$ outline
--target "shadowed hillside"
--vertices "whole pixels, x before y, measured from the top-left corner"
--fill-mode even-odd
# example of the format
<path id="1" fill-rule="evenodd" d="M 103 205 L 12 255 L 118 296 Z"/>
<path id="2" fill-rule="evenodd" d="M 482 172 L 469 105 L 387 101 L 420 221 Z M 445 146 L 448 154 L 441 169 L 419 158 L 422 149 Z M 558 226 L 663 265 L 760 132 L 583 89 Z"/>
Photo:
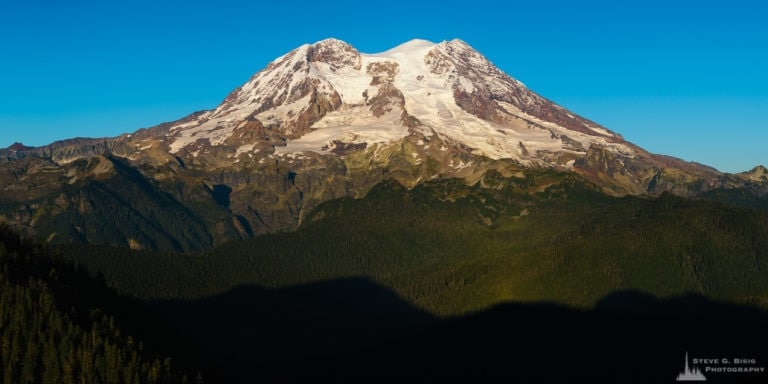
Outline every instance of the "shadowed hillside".
<path id="1" fill-rule="evenodd" d="M 278 289 L 240 287 L 216 297 L 192 301 L 168 301 L 155 303 L 173 322 L 198 338 L 216 360 L 236 382 L 369 382 L 611 382 L 635 383 L 672 382 L 683 367 L 686 351 L 693 357 L 743 358 L 756 359 L 755 366 L 768 366 L 768 313 L 753 308 L 711 301 L 695 294 L 662 300 L 633 291 L 616 292 L 602 299 L 594 309 L 586 311 L 551 303 L 506 303 L 471 315 L 439 319 L 414 309 L 391 292 L 365 279 L 346 279 Z M 765 382 L 768 374 L 708 374 L 709 382 L 740 383 Z"/>
<path id="2" fill-rule="evenodd" d="M 206 383 L 200 372 L 210 373 L 210 366 L 205 360 L 199 347 L 162 320 L 158 313 L 137 300 L 118 295 L 101 281 L 92 278 L 84 271 L 54 258 L 43 248 L 19 237 L 0 225 L 0 381 L 7 383 Z"/>
<path id="3" fill-rule="evenodd" d="M 371 345 L 382 345 L 390 339 L 438 323 L 436 318 L 409 305 L 392 292 L 379 286 L 368 279 L 351 278 L 276 289 L 268 289 L 252 286 L 239 287 L 220 295 L 194 301 L 164 301 L 152 303 L 181 329 L 197 337 L 211 354 L 216 364 L 241 382 L 249 382 L 264 375 L 277 379 L 294 371 L 305 371 L 303 365 L 316 360 L 335 359 Z"/>

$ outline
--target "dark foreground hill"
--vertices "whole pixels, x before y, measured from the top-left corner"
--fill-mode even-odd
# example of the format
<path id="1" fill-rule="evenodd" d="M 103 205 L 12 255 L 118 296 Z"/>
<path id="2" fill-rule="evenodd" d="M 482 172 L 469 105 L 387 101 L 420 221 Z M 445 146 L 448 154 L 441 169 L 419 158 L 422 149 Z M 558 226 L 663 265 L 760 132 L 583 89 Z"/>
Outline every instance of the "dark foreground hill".
<path id="1" fill-rule="evenodd" d="M 58 253 L 102 275 L 108 285 L 145 301 L 146 305 L 114 294 L 103 284 L 86 279 L 84 295 L 75 295 L 74 308 L 102 308 L 100 312 L 82 312 L 81 329 L 96 329 L 97 319 L 112 317 L 120 335 L 136 335 L 155 347 L 146 356 L 146 375 L 155 375 L 158 360 L 166 381 L 183 380 L 185 368 L 164 368 L 164 356 L 174 356 L 170 363 L 223 374 L 213 382 L 479 382 L 671 382 L 683 370 L 686 351 L 692 359 L 745 359 L 747 363 L 695 365 L 701 369 L 761 368 L 766 365 L 768 318 L 763 310 L 767 293 L 768 212 L 740 201 L 741 208 L 726 203 L 664 195 L 651 199 L 607 196 L 576 175 L 530 169 L 523 177 L 505 178 L 490 172 L 471 187 L 457 180 L 437 180 L 409 189 L 393 181 L 377 186 L 363 199 L 339 199 L 318 206 L 299 230 L 225 244 L 210 251 L 196 254 L 162 253 L 81 245 L 56 248 Z M 87 276 L 50 279 L 52 269 L 45 267 L 34 277 L 49 284 L 53 297 L 73 297 L 67 287 Z M 765 382 L 765 373 L 707 372 L 709 382 Z M 19 342 L 27 351 L 45 345 L 42 337 Z M 116 348 L 131 348 L 128 340 L 112 335 Z M 123 356 L 103 348 L 91 356 Z M 10 251 L 20 241 L 10 236 L 3 247 Z M 14 369 L 24 369 L 26 359 L 16 357 Z M 107 371 L 129 366 L 119 359 Z M 56 329 L 41 318 L 38 329 Z M 28 256 L 25 262 L 40 260 L 41 251 Z M 205 353 L 194 353 L 199 344 Z"/>
<path id="2" fill-rule="evenodd" d="M 661 300 L 635 291 L 616 292 L 602 299 L 594 309 L 582 310 L 552 303 L 507 303 L 473 314 L 442 319 L 430 316 L 397 299 L 392 292 L 366 279 L 346 279 L 278 289 L 240 287 L 215 297 L 192 301 L 166 301 L 154 303 L 174 323 L 197 337 L 234 382 L 385 382 L 458 382 L 559 383 L 563 382 L 648 383 L 671 383 L 684 368 L 686 351 L 693 358 L 728 358 L 730 362 L 717 365 L 699 365 L 700 369 L 713 368 L 759 368 L 768 366 L 768 313 L 754 308 L 716 302 L 694 294 Z M 764 372 L 707 372 L 707 381 L 718 383 L 763 383 L 768 377 Z M 744 364 L 732 363 L 736 358 L 752 361 Z"/>

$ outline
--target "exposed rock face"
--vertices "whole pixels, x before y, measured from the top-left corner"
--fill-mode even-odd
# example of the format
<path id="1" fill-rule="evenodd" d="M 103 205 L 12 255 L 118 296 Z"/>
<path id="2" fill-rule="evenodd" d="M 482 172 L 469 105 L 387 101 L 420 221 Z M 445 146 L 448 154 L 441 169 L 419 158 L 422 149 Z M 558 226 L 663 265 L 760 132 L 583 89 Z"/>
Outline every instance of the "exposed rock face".
<path id="1" fill-rule="evenodd" d="M 294 128 L 288 131 L 287 138 L 297 138 L 302 136 L 310 131 L 310 127 L 316 122 L 323 118 L 327 113 L 335 110 L 341 106 L 341 99 L 338 93 L 334 92 L 330 95 L 319 93 L 315 90 L 311 94 L 308 106 L 298 117 L 295 122 Z"/>
<path id="2" fill-rule="evenodd" d="M 368 104 L 370 105 L 370 110 L 374 116 L 378 118 L 393 110 L 396 106 L 401 108 L 404 106 L 405 102 L 402 92 L 390 83 L 383 83 L 379 88 L 379 90 L 376 96 L 368 100 Z"/>
<path id="3" fill-rule="evenodd" d="M 327 39 L 308 47 L 306 57 L 309 62 L 320 62 L 328 64 L 331 70 L 334 71 L 344 67 L 350 67 L 356 70 L 360 70 L 361 66 L 361 58 L 359 52 L 349 44 L 335 39 Z"/>
<path id="4" fill-rule="evenodd" d="M 192 114 L 180 120 L 112 138 L 65 140 L 34 149 L 19 144 L 0 150 L 0 220 L 50 241 L 96 242 L 142 249 L 166 248 L 180 250 L 202 249 L 231 239 L 296 228 L 312 208 L 329 199 L 363 196 L 373 185 L 391 178 L 408 187 L 436 177 L 462 178 L 469 183 L 479 182 L 489 170 L 512 176 L 525 167 L 546 167 L 580 174 L 614 195 L 674 193 L 691 196 L 709 190 L 749 186 L 756 194 L 768 190 L 768 172 L 763 166 L 738 175 L 726 175 L 706 166 L 648 153 L 615 133 L 550 102 L 500 70 L 460 39 L 436 44 L 418 39 L 379 54 L 366 54 L 339 40 L 330 39 L 298 48 L 280 57 L 228 95 L 216 109 Z"/>
<path id="5" fill-rule="evenodd" d="M 376 85 L 384 83 L 392 83 L 399 69 L 399 64 L 395 62 L 373 62 L 368 64 L 366 71 L 372 78 L 370 85 Z"/>

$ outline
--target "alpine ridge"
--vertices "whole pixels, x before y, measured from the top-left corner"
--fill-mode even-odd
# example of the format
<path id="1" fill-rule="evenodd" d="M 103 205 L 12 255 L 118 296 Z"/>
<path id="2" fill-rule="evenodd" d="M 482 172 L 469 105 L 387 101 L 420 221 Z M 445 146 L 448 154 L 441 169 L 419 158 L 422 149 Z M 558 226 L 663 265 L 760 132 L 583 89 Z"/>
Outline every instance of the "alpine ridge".
<path id="1" fill-rule="evenodd" d="M 273 61 L 228 95 L 214 110 L 196 112 L 179 120 L 111 138 L 75 138 L 32 149 L 19 143 L 0 151 L 0 220 L 49 241 L 103 242 L 141 248 L 203 249 L 234 238 L 296 228 L 310 210 L 322 202 L 341 197 L 362 197 L 374 185 L 391 178 L 408 187 L 436 178 L 459 178 L 475 184 L 490 169 L 506 177 L 520 177 L 525 168 L 543 168 L 577 173 L 611 195 L 657 195 L 667 191 L 690 197 L 710 190 L 745 187 L 764 192 L 766 182 L 759 172 L 729 175 L 706 166 L 646 152 L 610 130 L 561 107 L 528 89 L 524 84 L 501 71 L 467 43 L 457 39 L 438 43 L 415 39 L 381 53 L 365 54 L 337 38 L 300 46 Z M 136 218 L 137 222 L 152 223 L 162 231 L 141 230 L 136 223 L 104 228 L 104 209 Z M 189 224 L 205 236 L 180 235 Z"/>

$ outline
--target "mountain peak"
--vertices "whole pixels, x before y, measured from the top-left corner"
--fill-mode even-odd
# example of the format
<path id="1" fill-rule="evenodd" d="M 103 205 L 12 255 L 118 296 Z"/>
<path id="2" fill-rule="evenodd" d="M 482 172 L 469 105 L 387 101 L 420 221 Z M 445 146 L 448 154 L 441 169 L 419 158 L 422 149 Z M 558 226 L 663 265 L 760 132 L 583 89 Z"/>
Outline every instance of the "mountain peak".
<path id="1" fill-rule="evenodd" d="M 458 38 L 455 38 L 451 40 L 444 41 L 440 44 L 444 45 L 448 45 L 454 47 L 460 47 L 466 49 L 475 50 L 469 44 L 462 40 Z"/>
<path id="2" fill-rule="evenodd" d="M 336 38 L 330 37 L 318 41 L 310 45 L 342 45 L 349 46 L 350 44 L 342 40 Z"/>
<path id="3" fill-rule="evenodd" d="M 428 136 L 435 134 L 453 143 L 459 143 L 475 154 L 496 159 L 504 158 L 513 159 L 527 165 L 572 166 L 574 158 L 584 155 L 591 145 L 604 146 L 617 153 L 635 153 L 619 136 L 544 99 L 499 69 L 466 42 L 456 39 L 436 44 L 428 40 L 413 39 L 381 53 L 371 54 L 361 53 L 350 44 L 335 38 L 329 38 L 310 44 L 306 44 L 276 59 L 230 95 L 216 110 L 170 128 L 169 151 L 176 154 L 183 149 L 194 155 L 211 151 L 213 147 L 221 147 L 233 157 L 246 153 L 303 152 L 310 151 L 323 154 L 340 143 L 356 148 L 396 142 L 417 131 Z"/>
<path id="4" fill-rule="evenodd" d="M 343 41 L 333 38 L 322 40 L 311 45 L 307 49 L 307 60 L 310 62 L 322 62 L 330 65 L 333 70 L 346 66 L 359 67 L 359 61 L 360 54 L 353 46 Z"/>
<path id="5" fill-rule="evenodd" d="M 761 165 L 759 165 L 748 171 L 739 174 L 751 180 L 758 181 L 768 181 L 768 169 Z"/>
<path id="6" fill-rule="evenodd" d="M 311 49 L 346 51 L 352 51 L 357 52 L 357 50 L 350 44 L 344 41 L 334 38 L 328 38 L 316 42 L 312 44 L 306 45 Z"/>
<path id="7" fill-rule="evenodd" d="M 20 142 L 14 142 L 12 145 L 7 148 L 7 150 L 16 151 L 23 151 L 35 148 L 27 146 Z"/>

